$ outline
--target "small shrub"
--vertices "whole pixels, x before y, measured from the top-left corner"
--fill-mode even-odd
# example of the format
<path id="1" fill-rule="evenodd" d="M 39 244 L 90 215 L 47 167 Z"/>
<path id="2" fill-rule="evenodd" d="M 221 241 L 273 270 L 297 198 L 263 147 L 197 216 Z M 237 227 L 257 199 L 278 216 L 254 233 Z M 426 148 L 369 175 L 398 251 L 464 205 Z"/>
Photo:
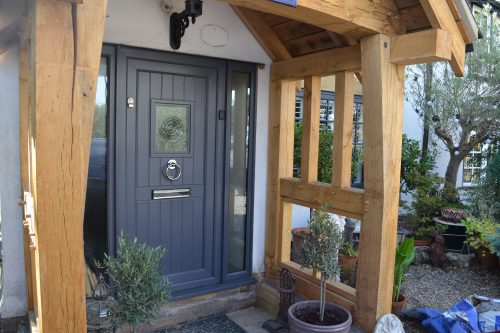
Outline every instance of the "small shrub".
<path id="1" fill-rule="evenodd" d="M 477 250 L 481 248 L 487 249 L 490 253 L 494 253 L 495 249 L 489 239 L 495 235 L 496 224 L 490 219 L 485 218 L 481 219 L 472 217 L 468 217 L 463 223 L 466 227 L 467 238 L 466 243 L 473 248 Z"/>
<path id="2" fill-rule="evenodd" d="M 487 236 L 486 240 L 490 243 L 493 249 L 495 254 L 500 257 L 500 225 L 497 225 L 495 234 L 488 236 Z"/>
<path id="3" fill-rule="evenodd" d="M 429 239 L 432 234 L 437 233 L 441 234 L 445 232 L 447 228 L 447 226 L 442 224 L 429 223 L 419 226 L 414 232 L 415 238 L 419 240 L 424 239 Z"/>
<path id="4" fill-rule="evenodd" d="M 318 162 L 318 182 L 331 183 L 332 177 L 332 170 L 333 138 L 333 132 L 329 130 L 327 126 L 321 124 L 320 128 L 319 139 Z M 293 159 L 294 171 L 293 177 L 300 177 L 301 155 L 303 125 L 302 121 L 295 123 L 294 138 L 294 155 Z M 358 173 L 362 163 L 363 157 L 363 149 L 358 147 L 353 150 L 351 172 L 351 178 L 354 179 Z"/>
<path id="5" fill-rule="evenodd" d="M 433 149 L 429 150 L 427 154 L 422 154 L 419 141 L 411 139 L 405 134 L 403 134 L 402 143 L 401 169 L 400 188 L 400 193 L 407 194 L 411 193 L 427 181 L 426 177 L 431 174 L 436 164 L 436 151 Z"/>
<path id="6" fill-rule="evenodd" d="M 139 244 L 136 239 L 130 241 L 122 232 L 118 238 L 118 248 L 116 258 L 106 255 L 103 263 L 97 266 L 104 269 L 117 293 L 117 299 L 111 309 L 110 313 L 116 325 L 127 323 L 134 332 L 139 324 L 144 323 L 149 323 L 156 318 L 160 309 L 168 300 L 170 296 L 166 288 L 168 285 L 168 280 L 162 278 L 159 267 L 162 257 L 166 254 L 166 250 L 161 247 L 152 248 L 144 244 Z"/>
<path id="7" fill-rule="evenodd" d="M 358 250 L 354 248 L 353 244 L 350 242 L 344 242 L 341 247 L 341 250 L 340 250 L 343 255 L 353 257 L 358 256 Z"/>
<path id="8" fill-rule="evenodd" d="M 330 216 L 327 211 L 329 206 L 324 205 L 320 209 L 315 211 L 309 222 L 310 233 L 306 235 L 302 251 L 303 267 L 312 268 L 313 271 L 321 274 L 320 295 L 320 320 L 323 322 L 326 298 L 326 281 L 329 279 L 335 279 L 340 273 L 340 266 L 338 262 L 338 256 L 340 248 L 343 242 L 343 232 L 339 226 Z"/>

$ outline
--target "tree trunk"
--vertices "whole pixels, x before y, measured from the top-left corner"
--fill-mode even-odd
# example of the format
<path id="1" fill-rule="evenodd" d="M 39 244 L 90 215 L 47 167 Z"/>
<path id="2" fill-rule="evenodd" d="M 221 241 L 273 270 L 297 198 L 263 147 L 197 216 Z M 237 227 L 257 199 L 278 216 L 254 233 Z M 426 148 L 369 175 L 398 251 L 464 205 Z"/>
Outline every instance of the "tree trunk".
<path id="1" fill-rule="evenodd" d="M 457 177 L 460 165 L 463 159 L 459 156 L 455 156 L 453 151 L 451 152 L 450 153 L 450 160 L 447 167 L 445 175 L 445 181 L 451 186 L 456 187 L 456 185 Z"/>
<path id="2" fill-rule="evenodd" d="M 421 162 L 427 156 L 429 147 L 430 127 L 430 122 L 432 117 L 431 112 L 431 108 L 429 104 L 428 104 L 431 100 L 432 90 L 433 64 L 427 62 L 425 72 L 424 86 L 425 102 L 423 106 L 424 117 L 423 118 L 423 130 L 422 145 L 422 149 Z"/>
<path id="3" fill-rule="evenodd" d="M 324 319 L 325 306 L 326 298 L 326 277 L 322 272 L 321 276 L 320 285 L 320 321 L 322 322 Z"/>

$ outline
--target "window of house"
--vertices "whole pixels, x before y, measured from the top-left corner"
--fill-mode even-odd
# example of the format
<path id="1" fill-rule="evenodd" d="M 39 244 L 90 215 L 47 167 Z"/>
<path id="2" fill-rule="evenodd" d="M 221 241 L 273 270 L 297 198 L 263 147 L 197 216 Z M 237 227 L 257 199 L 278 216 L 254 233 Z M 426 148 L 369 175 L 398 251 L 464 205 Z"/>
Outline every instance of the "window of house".
<path id="1" fill-rule="evenodd" d="M 302 119 L 303 117 L 303 98 L 299 97 L 296 98 L 295 109 L 295 120 L 297 121 Z"/>
<path id="2" fill-rule="evenodd" d="M 498 149 L 499 142 L 492 142 L 491 140 L 487 140 L 485 143 L 477 144 L 474 148 L 465 158 L 463 162 L 463 186 L 472 186 L 477 183 L 482 175 L 484 170 L 487 166 L 489 157 Z"/>
<path id="3" fill-rule="evenodd" d="M 357 174 L 354 175 L 353 179 L 353 183 L 362 183 L 363 181 L 362 163 L 363 149 L 363 111 L 362 96 L 355 95 L 354 101 L 353 124 L 353 158 L 359 158 L 359 166 Z M 320 114 L 320 126 L 327 126 L 328 129 L 333 132 L 334 126 L 334 109 L 335 93 L 328 91 L 321 91 Z M 296 94 L 295 115 L 295 121 L 298 122 L 303 120 L 303 90 Z"/>

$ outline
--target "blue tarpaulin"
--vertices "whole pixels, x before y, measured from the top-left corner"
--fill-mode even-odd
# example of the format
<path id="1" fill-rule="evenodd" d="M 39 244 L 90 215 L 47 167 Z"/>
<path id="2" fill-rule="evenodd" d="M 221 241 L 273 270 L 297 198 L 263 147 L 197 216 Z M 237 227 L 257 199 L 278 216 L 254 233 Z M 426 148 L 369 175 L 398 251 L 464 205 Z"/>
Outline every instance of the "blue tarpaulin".
<path id="1" fill-rule="evenodd" d="M 479 296 L 474 296 L 469 299 L 463 300 L 455 304 L 446 311 L 429 308 L 418 308 L 407 310 L 402 313 L 403 316 L 413 318 L 421 321 L 423 327 L 427 332 L 434 333 L 475 333 L 494 332 L 500 330 L 500 312 L 492 312 L 488 316 L 494 327 L 491 327 L 491 323 L 488 323 L 484 320 L 480 320 L 475 307 L 472 302 L 475 304 L 482 302 L 487 302 L 500 303 L 500 299 L 496 299 Z"/>

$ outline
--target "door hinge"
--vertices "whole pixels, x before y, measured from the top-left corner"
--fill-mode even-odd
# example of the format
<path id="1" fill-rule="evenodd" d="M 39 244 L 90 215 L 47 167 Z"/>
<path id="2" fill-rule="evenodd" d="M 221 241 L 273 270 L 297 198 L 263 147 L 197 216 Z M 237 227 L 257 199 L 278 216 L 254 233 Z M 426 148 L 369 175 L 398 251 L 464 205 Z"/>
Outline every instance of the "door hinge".
<path id="1" fill-rule="evenodd" d="M 218 113 L 218 119 L 221 120 L 225 120 L 226 118 L 226 111 L 224 110 L 219 110 Z"/>

